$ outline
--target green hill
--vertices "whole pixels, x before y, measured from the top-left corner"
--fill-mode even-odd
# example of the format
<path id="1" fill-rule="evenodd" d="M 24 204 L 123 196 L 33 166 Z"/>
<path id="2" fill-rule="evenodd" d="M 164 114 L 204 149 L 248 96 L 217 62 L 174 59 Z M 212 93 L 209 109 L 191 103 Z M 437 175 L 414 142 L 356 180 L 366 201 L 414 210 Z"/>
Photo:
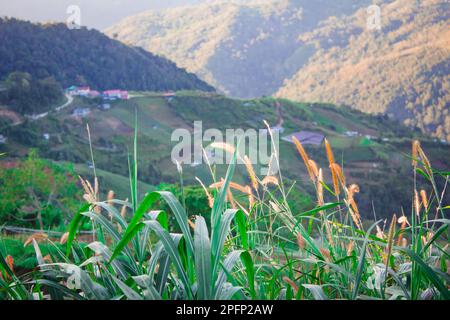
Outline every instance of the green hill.
<path id="1" fill-rule="evenodd" d="M 58 161 L 68 161 L 76 163 L 75 169 L 84 175 L 93 172 L 89 167 L 90 155 L 86 124 L 90 125 L 95 161 L 98 169 L 114 175 L 106 176 L 108 181 L 119 181 L 118 176 L 128 176 L 128 166 L 127 153 L 132 152 L 135 115 L 137 110 L 139 132 L 138 139 L 139 178 L 148 185 L 157 185 L 161 183 L 177 183 L 179 179 L 176 167 L 171 160 L 171 151 L 176 142 L 171 142 L 171 135 L 174 129 L 181 128 L 192 130 L 193 121 L 203 120 L 203 129 L 216 128 L 223 130 L 229 128 L 264 129 L 263 120 L 267 120 L 274 127 L 280 120 L 276 106 L 279 102 L 285 131 L 281 137 L 300 131 L 311 131 L 322 134 L 329 139 L 334 149 L 336 159 L 342 163 L 350 183 L 358 183 L 361 187 L 358 202 L 364 215 L 373 219 L 372 202 L 378 216 L 386 216 L 401 210 L 399 203 L 406 209 L 410 206 L 409 194 L 413 187 L 410 177 L 411 167 L 409 157 L 413 137 L 419 137 L 434 166 L 442 170 L 449 167 L 450 151 L 447 145 L 432 140 L 384 116 L 370 116 L 346 107 L 338 108 L 332 105 L 300 103 L 282 99 L 265 98 L 250 100 L 231 99 L 217 94 L 183 91 L 170 98 L 166 98 L 156 93 L 136 92 L 131 100 L 113 102 L 110 110 L 102 111 L 90 100 L 75 99 L 71 107 L 36 121 L 26 121 L 21 125 L 5 128 L 0 132 L 8 138 L 8 142 L 0 146 L 0 153 L 6 152 L 9 157 L 20 157 L 26 154 L 29 147 L 39 147 L 41 156 Z M 311 192 L 305 168 L 293 145 L 281 139 L 280 146 L 281 171 L 291 181 L 297 181 L 296 188 Z M 196 184 L 195 177 L 200 177 L 206 184 L 211 183 L 209 168 L 205 165 L 192 166 L 187 165 L 183 168 L 185 184 Z M 330 181 L 330 175 L 323 146 L 305 145 L 309 154 L 324 170 L 326 178 Z M 86 118 L 78 119 L 72 116 L 73 108 L 82 106 L 90 108 L 92 112 Z M 240 165 L 237 169 L 235 180 L 241 183 L 249 183 L 245 168 Z M 217 167 L 218 175 L 224 175 L 226 167 L 222 165 Z M 49 141 L 43 138 L 44 132 L 50 135 Z M 121 186 L 123 192 L 128 192 L 127 187 Z M 115 187 L 112 182 L 104 188 Z"/>
<path id="2" fill-rule="evenodd" d="M 25 72 L 38 79 L 52 77 L 64 87 L 72 85 L 88 85 L 98 90 L 118 88 L 132 90 L 150 90 L 157 91 L 190 89 L 194 90 L 213 91 L 213 88 L 193 75 L 179 68 L 171 61 L 148 52 L 140 48 L 129 46 L 112 39 L 97 31 L 84 28 L 69 30 L 65 24 L 35 24 L 15 19 L 0 18 L 0 81 L 13 72 Z"/>

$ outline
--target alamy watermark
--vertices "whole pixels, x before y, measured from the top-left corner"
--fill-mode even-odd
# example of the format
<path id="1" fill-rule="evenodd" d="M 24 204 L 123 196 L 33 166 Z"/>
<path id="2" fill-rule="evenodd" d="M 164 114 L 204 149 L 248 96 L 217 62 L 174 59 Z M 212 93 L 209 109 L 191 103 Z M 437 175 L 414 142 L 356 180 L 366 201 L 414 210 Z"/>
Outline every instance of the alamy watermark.
<path id="1" fill-rule="evenodd" d="M 371 31 L 377 31 L 381 30 L 382 26 L 381 25 L 381 7 L 377 5 L 372 5 L 367 8 L 367 29 Z"/>
<path id="2" fill-rule="evenodd" d="M 187 129 L 178 129 L 174 130 L 171 137 L 171 141 L 176 143 L 172 150 L 171 159 L 174 164 L 181 164 L 194 166 L 202 164 L 230 164 L 235 150 L 237 154 L 237 163 L 242 165 L 246 161 L 259 166 L 261 175 L 275 175 L 278 171 L 278 161 L 275 161 L 274 156 L 279 154 L 279 132 L 274 130 L 270 134 L 268 129 L 227 129 L 223 131 L 214 128 L 210 128 L 203 131 L 203 125 L 202 121 L 194 121 L 193 132 Z"/>
<path id="3" fill-rule="evenodd" d="M 67 7 L 66 12 L 69 15 L 66 21 L 67 28 L 71 30 L 76 29 L 80 29 L 81 27 L 81 10 L 79 6 L 75 5 L 71 5 Z"/>

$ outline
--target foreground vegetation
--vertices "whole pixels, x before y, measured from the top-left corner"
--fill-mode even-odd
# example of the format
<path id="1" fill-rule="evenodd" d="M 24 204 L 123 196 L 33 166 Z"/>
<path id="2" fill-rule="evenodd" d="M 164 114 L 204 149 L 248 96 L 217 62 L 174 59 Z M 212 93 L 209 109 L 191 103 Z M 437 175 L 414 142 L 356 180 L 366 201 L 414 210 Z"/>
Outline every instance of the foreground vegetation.
<path id="1" fill-rule="evenodd" d="M 38 233 L 28 238 L 26 244 L 34 246 L 38 265 L 33 271 L 18 275 L 14 271 L 14 258 L 0 245 L 0 296 L 5 299 L 290 299 L 449 299 L 448 244 L 448 221 L 444 215 L 449 206 L 443 203 L 449 173 L 434 171 L 418 140 L 413 143 L 412 168 L 415 184 L 420 180 L 429 182 L 429 190 L 403 190 L 412 194 L 413 209 L 408 213 L 395 214 L 388 220 L 368 224 L 361 218 L 355 196 L 359 191 L 357 184 L 348 185 L 342 168 L 335 160 L 330 144 L 326 142 L 326 153 L 332 178 L 330 183 L 324 180 L 324 171 L 308 155 L 297 140 L 296 145 L 314 188 L 318 207 L 305 212 L 292 210 L 290 200 L 291 185 L 283 180 L 283 175 L 258 177 L 252 165 L 230 145 L 216 145 L 234 156 L 224 177 L 216 176 L 215 166 L 210 168 L 215 182 L 208 188 L 199 180 L 211 207 L 200 215 L 187 209 L 182 168 L 178 167 L 181 189 L 179 198 L 169 191 L 153 191 L 138 200 L 136 134 L 134 160 L 130 162 L 131 201 L 116 200 L 112 191 L 105 200 L 100 199 L 98 180 L 82 182 L 86 203 L 73 218 L 68 231 L 59 241 L 65 245 L 65 250 L 56 244 L 45 256 L 40 248 L 53 243 L 46 234 Z M 244 162 L 250 181 L 249 185 L 240 185 L 232 180 L 238 161 Z M 80 227 L 90 221 L 94 232 L 93 239 L 85 243 L 79 233 Z M 437 179 L 446 181 L 444 190 L 437 190 Z M 159 210 L 156 204 L 162 201 L 169 208 L 165 211 Z M 271 156 L 274 164 L 279 162 L 278 153 Z"/>

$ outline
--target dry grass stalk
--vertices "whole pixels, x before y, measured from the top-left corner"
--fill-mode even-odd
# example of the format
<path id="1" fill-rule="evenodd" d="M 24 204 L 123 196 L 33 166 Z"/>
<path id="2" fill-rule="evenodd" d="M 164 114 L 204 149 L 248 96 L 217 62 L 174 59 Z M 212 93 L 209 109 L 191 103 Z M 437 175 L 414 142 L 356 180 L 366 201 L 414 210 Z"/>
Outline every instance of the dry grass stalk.
<path id="1" fill-rule="evenodd" d="M 222 178 L 221 181 L 219 181 L 210 185 L 209 188 L 218 190 L 218 189 L 222 187 L 224 183 L 224 181 Z"/>
<path id="2" fill-rule="evenodd" d="M 211 143 L 210 147 L 214 148 L 221 149 L 231 154 L 234 154 L 236 150 L 235 147 L 232 146 L 226 143 L 220 142 L 215 142 Z"/>
<path id="3" fill-rule="evenodd" d="M 311 182 L 315 182 L 316 178 L 316 175 L 314 174 L 314 170 L 311 166 L 308 155 L 307 154 L 299 140 L 294 136 L 291 136 L 292 139 L 306 167 L 311 180 L 313 181 Z"/>
<path id="4" fill-rule="evenodd" d="M 353 184 L 349 186 L 348 191 L 348 199 L 353 199 L 353 198 L 355 194 L 360 192 L 360 189 L 358 185 L 357 184 Z"/>
<path id="5" fill-rule="evenodd" d="M 83 197 L 88 203 L 94 206 L 93 210 L 94 210 L 95 213 L 100 213 L 101 209 L 100 207 L 94 205 L 99 201 L 98 196 L 98 192 L 99 188 L 98 181 L 97 177 L 95 177 L 94 182 L 94 189 L 91 184 L 88 180 L 84 180 L 80 175 L 79 178 L 82 184 L 83 190 L 84 188 L 85 193 Z"/>
<path id="6" fill-rule="evenodd" d="M 349 209 L 350 215 L 355 225 L 358 229 L 361 229 L 361 218 L 358 207 L 354 198 L 355 194 L 360 192 L 359 186 L 355 184 L 351 184 L 347 190 L 347 200 L 345 200 L 346 204 L 347 205 Z"/>
<path id="7" fill-rule="evenodd" d="M 229 188 L 239 191 L 245 194 L 249 194 L 248 188 L 250 187 L 248 186 L 244 186 L 234 182 L 229 182 Z M 220 188 L 224 185 L 225 181 L 222 177 L 221 180 L 221 181 L 214 183 L 209 186 L 209 188 L 218 190 Z M 200 183 L 203 185 L 201 182 Z"/>
<path id="8" fill-rule="evenodd" d="M 319 173 L 317 163 L 313 160 L 309 159 L 308 161 L 311 169 L 312 170 L 315 177 L 317 179 Z"/>
<path id="9" fill-rule="evenodd" d="M 331 260 L 331 255 L 329 250 L 325 248 L 320 248 L 320 251 L 325 260 L 325 261 L 330 262 Z"/>
<path id="10" fill-rule="evenodd" d="M 198 177 L 195 177 L 195 178 L 200 184 L 204 191 L 207 198 L 209 207 L 212 208 L 214 204 L 214 200 L 212 196 L 203 183 Z"/>
<path id="11" fill-rule="evenodd" d="M 347 246 L 347 256 L 351 256 L 354 246 L 354 242 L 352 239 L 352 242 L 351 240 Z"/>
<path id="12" fill-rule="evenodd" d="M 236 190 L 246 194 L 248 193 L 248 189 L 247 186 L 243 186 L 239 184 L 234 182 L 230 182 L 229 185 L 229 187 Z"/>
<path id="13" fill-rule="evenodd" d="M 423 247 L 424 246 L 425 246 L 427 242 L 427 238 L 426 237 L 422 235 L 421 238 Z"/>
<path id="14" fill-rule="evenodd" d="M 227 200 L 230 202 L 232 209 L 236 209 L 237 208 L 236 206 L 236 202 L 235 204 L 234 198 L 230 189 L 229 187 L 227 190 Z"/>
<path id="15" fill-rule="evenodd" d="M 384 239 L 385 237 L 384 231 L 377 225 L 376 227 L 377 231 L 376 236 L 380 239 Z"/>
<path id="16" fill-rule="evenodd" d="M 325 145 L 327 158 L 329 162 L 330 165 L 334 163 L 335 163 L 334 156 L 330 145 L 327 139 L 325 137 Z"/>
<path id="17" fill-rule="evenodd" d="M 335 194 L 337 197 L 340 193 L 340 190 L 338 182 L 338 175 L 335 170 L 334 167 L 335 162 L 333 153 L 330 145 L 327 139 L 325 139 L 325 145 L 327 158 L 329 162 L 329 166 L 332 174 L 333 185 Z"/>
<path id="18" fill-rule="evenodd" d="M 258 192 L 258 181 L 252 164 L 249 158 L 245 155 L 243 160 L 247 171 L 251 181 L 252 186 L 256 192 L 257 190 Z"/>
<path id="19" fill-rule="evenodd" d="M 306 241 L 305 240 L 299 231 L 296 236 L 297 240 L 298 247 L 303 250 L 304 249 L 306 245 Z"/>
<path id="20" fill-rule="evenodd" d="M 425 211 L 427 211 L 429 205 L 427 196 L 426 191 L 422 189 L 420 192 L 421 199 L 424 206 Z"/>
<path id="21" fill-rule="evenodd" d="M 414 190 L 414 206 L 417 217 L 420 218 L 420 214 L 421 204 L 419 198 L 419 196 L 417 190 Z"/>
<path id="22" fill-rule="evenodd" d="M 127 218 L 126 217 L 127 206 L 124 204 L 121 209 L 121 210 L 120 214 L 123 219 Z M 128 199 L 126 199 L 125 202 L 128 202 Z"/>
<path id="23" fill-rule="evenodd" d="M 192 230 L 195 230 L 195 223 L 190 219 L 188 219 L 188 223 Z"/>
<path id="24" fill-rule="evenodd" d="M 289 278 L 285 276 L 284 275 L 283 279 L 286 283 L 290 285 L 294 292 L 294 294 L 297 294 L 299 289 L 297 285 L 296 285 L 294 281 L 293 281 Z"/>
<path id="25" fill-rule="evenodd" d="M 48 239 L 48 235 L 44 233 L 34 233 L 28 237 L 24 243 L 24 247 L 28 246 L 30 244 L 35 240 L 38 242 L 41 242 Z"/>
<path id="26" fill-rule="evenodd" d="M 114 200 L 115 194 L 113 190 L 110 190 L 108 193 L 107 198 L 107 202 L 109 205 L 113 205 L 113 202 L 112 201 Z"/>
<path id="27" fill-rule="evenodd" d="M 269 203 L 274 211 L 277 213 L 280 213 L 282 211 L 280 207 L 275 202 L 271 201 L 269 201 Z"/>
<path id="28" fill-rule="evenodd" d="M 340 195 L 340 188 L 338 183 L 338 179 L 335 171 L 333 170 L 331 170 L 332 174 L 333 187 L 335 195 L 338 196 Z"/>
<path id="29" fill-rule="evenodd" d="M 425 169 L 430 176 L 431 178 L 432 174 L 431 164 L 428 158 L 424 152 L 420 144 L 418 146 L 418 152 L 422 162 L 423 162 Z"/>
<path id="30" fill-rule="evenodd" d="M 317 195 L 318 203 L 319 207 L 324 205 L 323 186 L 323 174 L 322 169 L 319 169 L 318 179 L 317 188 Z M 325 227 L 327 235 L 328 240 L 331 246 L 334 246 L 334 243 L 333 238 L 331 232 L 331 227 L 327 218 L 325 217 L 324 216 L 325 223 Z M 320 211 L 319 214 L 323 215 L 323 211 Z"/>
<path id="31" fill-rule="evenodd" d="M 323 185 L 323 174 L 322 169 L 319 169 L 318 179 L 317 188 L 317 194 L 318 204 L 319 206 L 323 206 L 324 204 Z"/>
<path id="32" fill-rule="evenodd" d="M 63 234 L 60 239 L 60 244 L 65 244 L 67 241 L 69 236 L 69 232 L 67 232 Z"/>
<path id="33" fill-rule="evenodd" d="M 325 216 L 325 227 L 329 244 L 333 247 L 334 247 L 334 242 L 331 230 L 331 226 L 327 218 Z"/>
<path id="34" fill-rule="evenodd" d="M 350 207 L 350 208 L 352 215 L 352 219 L 358 221 L 358 224 L 360 224 L 361 217 L 359 211 L 358 207 L 354 199 L 351 199 L 350 203 L 349 201 Z"/>
<path id="35" fill-rule="evenodd" d="M 107 201 L 108 205 L 109 205 L 113 207 L 114 207 L 114 205 L 113 201 L 115 196 L 114 191 L 110 190 L 107 195 Z M 109 213 L 109 217 L 112 222 L 113 219 L 113 215 L 110 211 Z"/>
<path id="36" fill-rule="evenodd" d="M 334 171 L 337 177 L 343 188 L 345 188 L 346 184 L 345 175 L 344 177 L 343 171 L 340 165 L 336 163 L 335 163 L 331 165 L 331 170 Z"/>
<path id="37" fill-rule="evenodd" d="M 332 174 L 332 179 L 334 192 L 337 197 L 340 193 L 340 188 L 338 182 L 338 177 L 336 172 L 333 168 L 334 163 L 333 165 L 330 165 L 330 169 Z"/>
<path id="38" fill-rule="evenodd" d="M 253 195 L 252 190 L 250 186 L 247 186 L 247 190 L 249 205 L 249 210 L 250 212 L 253 207 L 255 203 L 255 200 Z"/>
<path id="39" fill-rule="evenodd" d="M 403 216 L 398 219 L 398 223 L 402 224 L 401 225 L 400 227 L 400 231 L 397 242 L 397 246 L 401 246 L 401 245 L 403 241 L 403 232 L 406 227 L 408 222 L 406 217 L 404 216 Z"/>
<path id="40" fill-rule="evenodd" d="M 86 179 L 86 181 L 80 176 L 78 176 L 86 195 L 90 196 L 94 194 L 94 190 L 93 190 L 91 185 Z"/>
<path id="41" fill-rule="evenodd" d="M 7 255 L 5 258 L 5 261 L 11 271 L 14 273 L 14 260 L 12 256 L 11 255 Z"/>
<path id="42" fill-rule="evenodd" d="M 278 179 L 274 176 L 267 176 L 263 178 L 262 182 L 261 182 L 263 186 L 266 186 L 270 184 L 278 186 L 279 184 Z"/>
<path id="43" fill-rule="evenodd" d="M 416 167 L 418 163 L 417 158 L 418 160 L 418 151 L 420 144 L 421 143 L 417 140 L 414 140 L 412 144 L 412 166 L 415 167 Z"/>
<path id="44" fill-rule="evenodd" d="M 392 218 L 392 220 L 389 229 L 387 243 L 386 258 L 385 263 L 386 267 L 388 267 L 389 261 L 392 251 L 394 237 L 397 220 L 397 218 L 395 214 L 394 214 Z"/>

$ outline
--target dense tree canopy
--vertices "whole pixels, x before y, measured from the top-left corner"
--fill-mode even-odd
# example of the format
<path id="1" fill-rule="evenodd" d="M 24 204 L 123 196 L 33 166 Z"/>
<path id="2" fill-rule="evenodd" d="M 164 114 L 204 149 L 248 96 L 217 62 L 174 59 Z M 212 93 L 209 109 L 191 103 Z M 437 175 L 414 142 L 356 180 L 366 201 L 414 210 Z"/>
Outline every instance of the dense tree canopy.
<path id="1" fill-rule="evenodd" d="M 24 114 L 35 114 L 47 111 L 50 106 L 63 100 L 63 91 L 59 83 L 52 77 L 48 77 L 41 79 L 37 79 L 33 77 L 28 73 L 20 72 L 13 72 L 7 76 L 3 84 L 4 89 L 0 93 L 0 103 L 6 104 L 19 113 Z"/>
<path id="2" fill-rule="evenodd" d="M 84 28 L 70 30 L 63 24 L 35 24 L 15 19 L 0 19 L 0 79 L 15 71 L 27 72 L 33 76 L 40 79 L 52 76 L 65 87 L 72 85 L 88 85 L 100 90 L 113 88 L 156 91 L 190 89 L 206 91 L 214 91 L 212 87 L 200 80 L 196 76 L 178 68 L 175 64 L 164 58 L 156 56 L 142 49 L 129 46 L 112 39 L 97 31 Z"/>

